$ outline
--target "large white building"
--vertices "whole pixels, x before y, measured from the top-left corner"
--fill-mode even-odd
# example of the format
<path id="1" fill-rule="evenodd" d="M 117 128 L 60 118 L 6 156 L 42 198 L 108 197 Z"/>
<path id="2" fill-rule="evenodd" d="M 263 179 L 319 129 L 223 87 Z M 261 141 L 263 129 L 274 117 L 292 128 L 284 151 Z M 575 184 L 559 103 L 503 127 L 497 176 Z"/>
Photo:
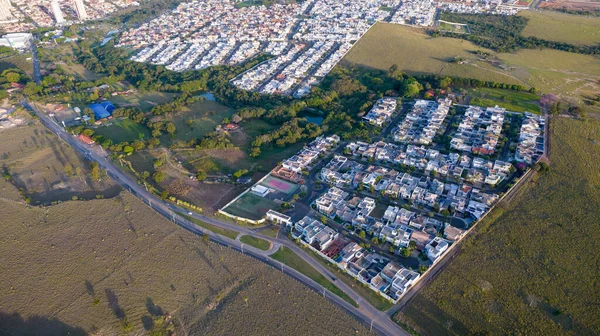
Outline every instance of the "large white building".
<path id="1" fill-rule="evenodd" d="M 86 20 L 88 17 L 83 1 L 84 0 L 74 0 L 75 4 L 75 9 L 77 13 L 78 19 L 81 21 Z"/>
<path id="2" fill-rule="evenodd" d="M 4 35 L 0 39 L 0 45 L 9 47 L 17 49 L 25 49 L 29 47 L 32 39 L 32 34 L 26 33 L 13 33 Z"/>
<path id="3" fill-rule="evenodd" d="M 56 24 L 59 25 L 65 22 L 65 20 L 62 12 L 60 8 L 59 4 L 57 0 L 53 0 L 51 3 L 51 7 L 53 14 L 55 18 Z"/>

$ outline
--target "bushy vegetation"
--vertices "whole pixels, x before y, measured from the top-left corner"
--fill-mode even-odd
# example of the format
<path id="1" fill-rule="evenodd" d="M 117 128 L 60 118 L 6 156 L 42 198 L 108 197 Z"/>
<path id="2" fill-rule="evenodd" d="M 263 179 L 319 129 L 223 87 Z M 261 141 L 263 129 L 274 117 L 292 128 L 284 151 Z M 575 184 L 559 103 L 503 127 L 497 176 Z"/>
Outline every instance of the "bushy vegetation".
<path id="1" fill-rule="evenodd" d="M 591 120 L 584 121 L 571 118 L 552 118 L 551 135 L 550 169 L 539 166 L 540 171 L 508 205 L 503 204 L 478 226 L 474 236 L 468 237 L 459 254 L 437 278 L 417 295 L 396 317 L 424 334 L 472 334 L 483 333 L 502 334 L 591 335 L 600 333 L 600 310 L 595 304 L 600 298 L 597 284 L 598 272 L 597 253 L 589 253 L 597 250 L 600 233 L 600 194 L 598 190 L 600 186 L 600 122 Z"/>

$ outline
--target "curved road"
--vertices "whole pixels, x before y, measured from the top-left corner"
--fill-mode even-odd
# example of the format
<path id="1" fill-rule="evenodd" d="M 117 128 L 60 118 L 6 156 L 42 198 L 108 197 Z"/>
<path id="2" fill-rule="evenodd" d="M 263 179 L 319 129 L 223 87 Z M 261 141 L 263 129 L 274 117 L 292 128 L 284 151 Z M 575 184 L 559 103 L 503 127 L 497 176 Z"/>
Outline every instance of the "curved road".
<path id="1" fill-rule="evenodd" d="M 275 268 L 303 283 L 344 309 L 353 316 L 381 334 L 388 335 L 410 335 L 390 319 L 386 313 L 378 310 L 359 296 L 352 288 L 341 281 L 335 281 L 336 285 L 360 305 L 357 309 L 336 295 L 328 291 L 316 282 L 297 271 L 269 257 L 269 255 L 277 251 L 280 246 L 286 246 L 311 265 L 324 276 L 330 279 L 335 279 L 336 275 L 316 261 L 297 245 L 285 238 L 275 238 L 268 237 L 248 228 L 225 222 L 199 214 L 193 212 L 192 217 L 222 228 L 236 231 L 243 235 L 249 235 L 263 239 L 272 243 L 272 249 L 265 251 L 244 244 L 237 240 L 231 239 L 206 230 L 177 214 L 177 212 L 188 213 L 187 209 L 168 203 L 151 194 L 112 162 L 105 151 L 100 146 L 89 146 L 82 143 L 74 136 L 68 133 L 52 119 L 24 100 L 22 105 L 35 113 L 43 124 L 73 148 L 84 155 L 89 160 L 97 162 L 101 168 L 105 170 L 110 177 L 157 212 L 190 232 L 201 235 L 207 235 L 212 241 L 232 248 L 237 251 L 250 256 Z"/>

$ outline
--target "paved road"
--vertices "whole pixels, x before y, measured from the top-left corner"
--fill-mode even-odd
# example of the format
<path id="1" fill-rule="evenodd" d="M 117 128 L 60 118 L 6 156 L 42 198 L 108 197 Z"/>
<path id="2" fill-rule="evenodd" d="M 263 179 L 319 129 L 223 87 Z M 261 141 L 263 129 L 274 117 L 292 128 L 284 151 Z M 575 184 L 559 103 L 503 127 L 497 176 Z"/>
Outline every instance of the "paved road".
<path id="1" fill-rule="evenodd" d="M 85 145 L 55 122 L 45 114 L 40 112 L 27 101 L 22 101 L 23 106 L 35 112 L 42 123 L 74 149 L 81 153 L 89 160 L 97 162 L 101 168 L 105 170 L 110 177 L 157 212 L 188 231 L 201 235 L 207 235 L 212 241 L 232 248 L 267 264 L 298 280 L 316 291 L 323 294 L 326 298 L 343 308 L 349 313 L 383 335 L 409 335 L 406 331 L 393 322 L 385 312 L 379 311 L 354 292 L 351 287 L 340 281 L 335 281 L 336 285 L 358 303 L 360 307 L 356 308 L 349 304 L 338 296 L 328 291 L 316 282 L 293 269 L 286 266 L 269 257 L 273 253 L 281 246 L 286 246 L 310 264 L 318 271 L 329 279 L 336 279 L 336 275 L 316 261 L 297 245 L 286 238 L 273 238 L 265 236 L 251 229 L 225 222 L 196 213 L 192 213 L 192 217 L 222 228 L 237 231 L 244 235 L 249 235 L 270 241 L 273 245 L 270 250 L 264 251 L 244 244 L 239 241 L 225 237 L 204 229 L 182 217 L 178 213 L 186 213 L 188 210 L 166 202 L 151 194 L 133 179 L 114 164 L 108 157 L 108 153 L 98 146 Z"/>

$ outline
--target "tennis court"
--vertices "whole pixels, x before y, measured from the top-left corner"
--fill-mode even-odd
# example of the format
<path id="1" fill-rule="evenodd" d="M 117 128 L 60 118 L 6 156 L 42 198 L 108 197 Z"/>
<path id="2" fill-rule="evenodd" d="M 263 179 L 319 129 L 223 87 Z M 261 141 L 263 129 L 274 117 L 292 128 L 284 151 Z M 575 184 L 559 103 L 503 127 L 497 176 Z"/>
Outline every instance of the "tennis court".
<path id="1" fill-rule="evenodd" d="M 253 220 L 258 220 L 265 216 L 269 209 L 278 209 L 278 205 L 269 199 L 261 197 L 250 192 L 247 192 L 242 196 L 223 210 L 224 211 L 232 215 Z"/>
<path id="2" fill-rule="evenodd" d="M 260 184 L 264 186 L 275 190 L 281 193 L 285 194 L 289 196 L 295 193 L 299 186 L 300 185 L 269 175 L 263 180 Z"/>

